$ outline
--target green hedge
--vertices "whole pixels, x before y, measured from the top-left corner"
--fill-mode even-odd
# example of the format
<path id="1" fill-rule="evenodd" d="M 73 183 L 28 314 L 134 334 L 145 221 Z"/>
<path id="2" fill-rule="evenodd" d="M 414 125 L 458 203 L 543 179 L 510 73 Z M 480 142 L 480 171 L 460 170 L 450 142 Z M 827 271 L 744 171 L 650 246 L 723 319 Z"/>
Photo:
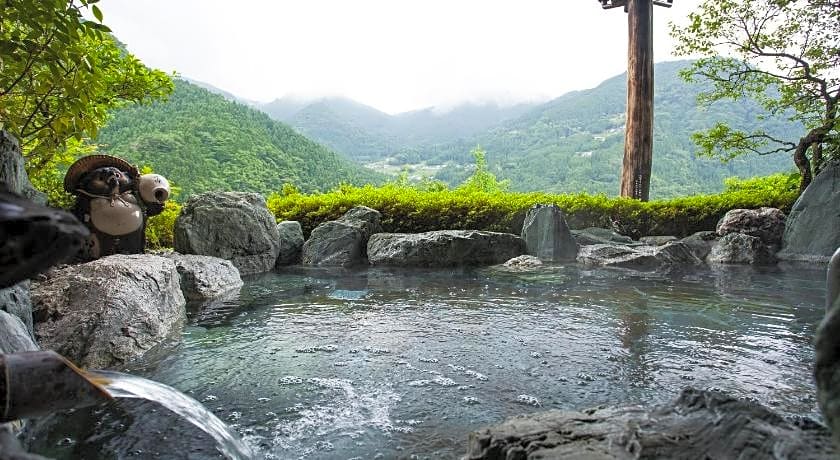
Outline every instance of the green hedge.
<path id="1" fill-rule="evenodd" d="M 540 193 L 489 192 L 464 189 L 425 190 L 401 183 L 393 183 L 378 187 L 370 186 L 356 187 L 344 185 L 329 193 L 303 195 L 290 187 L 268 197 L 268 206 L 279 221 L 294 220 L 301 222 L 306 237 L 320 223 L 338 218 L 354 206 L 363 205 L 378 210 L 382 215 L 383 230 L 387 232 L 420 232 L 445 229 L 471 229 L 519 233 L 527 210 L 534 204 L 557 204 L 564 212 L 571 228 L 599 227 L 614 228 L 622 233 L 636 238 L 647 235 L 663 235 L 686 236 L 700 230 L 713 230 L 718 220 L 729 210 L 740 208 L 777 207 L 787 213 L 798 196 L 798 175 L 777 174 L 772 176 L 745 180 L 727 179 L 725 192 L 714 195 L 703 195 L 647 202 L 596 195 L 577 194 L 555 195 Z"/>

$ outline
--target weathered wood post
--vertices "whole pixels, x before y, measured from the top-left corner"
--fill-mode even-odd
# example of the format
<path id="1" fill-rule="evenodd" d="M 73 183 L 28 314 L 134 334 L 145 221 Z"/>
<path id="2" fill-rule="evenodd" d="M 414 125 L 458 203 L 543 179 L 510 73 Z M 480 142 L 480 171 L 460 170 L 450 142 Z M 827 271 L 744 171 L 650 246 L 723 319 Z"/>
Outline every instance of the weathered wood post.
<path id="1" fill-rule="evenodd" d="M 627 84 L 627 103 L 624 156 L 621 176 L 620 195 L 645 201 L 649 199 L 652 159 L 653 137 L 653 106 L 654 86 L 652 22 L 654 5 L 671 7 L 673 0 L 599 0 L 604 10 L 623 6 L 628 15 L 628 61 Z"/>

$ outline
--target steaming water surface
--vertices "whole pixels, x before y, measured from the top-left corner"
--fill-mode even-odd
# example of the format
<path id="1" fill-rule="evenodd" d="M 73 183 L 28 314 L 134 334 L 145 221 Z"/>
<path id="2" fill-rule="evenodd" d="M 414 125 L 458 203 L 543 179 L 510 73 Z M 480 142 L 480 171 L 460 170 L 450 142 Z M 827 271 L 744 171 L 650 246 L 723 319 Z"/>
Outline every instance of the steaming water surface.
<path id="1" fill-rule="evenodd" d="M 812 373 L 814 331 L 823 314 L 824 270 L 787 266 L 758 269 L 742 267 L 664 274 L 573 267 L 552 267 L 540 273 L 514 274 L 492 270 L 329 270 L 296 268 L 249 279 L 237 298 L 196 309 L 179 343 L 165 347 L 129 367 L 128 371 L 172 386 L 191 395 L 240 433 L 261 458 L 455 458 L 464 452 L 468 432 L 514 415 L 553 408 L 572 409 L 604 405 L 657 404 L 673 399 L 686 386 L 721 389 L 739 397 L 753 398 L 787 415 L 818 417 Z M 145 406 L 127 409 L 101 408 L 67 415 L 34 437 L 33 446 L 60 458 L 156 457 L 161 458 L 219 458 L 209 441 L 190 437 L 190 431 L 163 411 Z"/>

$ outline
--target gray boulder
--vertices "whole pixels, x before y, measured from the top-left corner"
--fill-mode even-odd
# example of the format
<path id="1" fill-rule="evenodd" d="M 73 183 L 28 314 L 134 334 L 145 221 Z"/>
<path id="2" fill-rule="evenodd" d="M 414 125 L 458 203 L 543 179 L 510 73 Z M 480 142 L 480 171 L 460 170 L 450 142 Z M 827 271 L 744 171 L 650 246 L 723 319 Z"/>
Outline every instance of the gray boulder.
<path id="1" fill-rule="evenodd" d="M 314 229 L 302 249 L 302 263 L 306 265 L 335 266 L 349 266 L 366 263 L 368 240 L 372 235 L 381 231 L 380 212 L 363 206 L 359 206 L 352 209 L 336 221 L 329 221 L 321 224 Z"/>
<path id="2" fill-rule="evenodd" d="M 4 311 L 0 311 L 0 353 L 12 353 L 38 350 L 38 347 L 26 326 L 20 318 Z"/>
<path id="3" fill-rule="evenodd" d="M 0 182 L 4 182 L 9 191 L 23 196 L 37 203 L 42 205 L 46 203 L 46 195 L 33 187 L 24 168 L 24 162 L 18 142 L 13 136 L 4 130 L 0 130 Z"/>
<path id="4" fill-rule="evenodd" d="M 210 192 L 192 196 L 184 206 L 175 223 L 174 240 L 174 250 L 182 254 L 206 255 L 230 260 L 242 275 L 270 271 L 275 265 L 279 251 L 279 237 L 274 217 L 267 208 L 263 197 L 255 193 L 229 192 Z"/>
<path id="5" fill-rule="evenodd" d="M 716 231 L 719 236 L 724 236 L 731 233 L 738 233 L 758 237 L 763 243 L 776 248 L 780 246 L 785 228 L 786 217 L 779 209 L 767 207 L 756 209 L 735 209 L 728 211 L 722 219 L 717 224 Z"/>
<path id="6" fill-rule="evenodd" d="M 703 262 L 696 257 L 688 246 L 678 242 L 672 242 L 661 246 L 649 246 L 645 245 L 633 247 L 615 244 L 598 244 L 582 246 L 578 254 L 577 261 L 585 265 L 616 267 L 645 271 L 649 271 L 683 265 L 699 265 Z"/>
<path id="7" fill-rule="evenodd" d="M 29 292 L 29 281 L 25 281 L 8 288 L 0 290 L 0 353 L 8 353 L 37 350 L 39 346 L 35 343 L 32 319 L 32 305 Z"/>
<path id="8" fill-rule="evenodd" d="M 758 265 L 775 263 L 776 259 L 771 249 L 758 237 L 740 233 L 729 233 L 715 243 L 706 260 L 710 263 L 729 264 L 749 264 Z"/>
<path id="9" fill-rule="evenodd" d="M 48 272 L 45 279 L 31 284 L 31 295 L 34 309 L 35 333 L 42 347 L 54 350 L 82 366 L 98 368 L 117 366 L 145 352 L 179 330 L 185 318 L 185 300 L 180 288 L 179 277 L 174 260 L 152 255 L 114 255 L 83 264 L 62 267 Z"/>
<path id="10" fill-rule="evenodd" d="M 663 265 L 701 265 L 704 263 L 703 259 L 696 256 L 693 250 L 690 246 L 679 241 L 672 241 L 663 245 L 655 247 L 655 255 Z"/>
<path id="11" fill-rule="evenodd" d="M 789 214 L 783 238 L 782 249 L 778 254 L 779 258 L 786 260 L 802 260 L 820 262 L 826 262 L 837 247 L 840 247 L 840 161 L 826 168 L 819 174 L 796 201 Z"/>
<path id="12" fill-rule="evenodd" d="M 165 256 L 175 262 L 177 270 L 180 276 L 180 286 L 186 300 L 204 300 L 213 299 L 225 295 L 242 287 L 243 283 L 238 270 L 231 261 L 210 256 L 188 255 L 173 253 Z"/>
<path id="13" fill-rule="evenodd" d="M 699 231 L 678 241 L 685 245 L 690 249 L 694 256 L 701 260 L 705 260 L 708 255 L 711 251 L 717 240 L 719 235 L 714 231 Z"/>
<path id="14" fill-rule="evenodd" d="M 32 317 L 32 305 L 29 292 L 30 284 L 28 280 L 4 289 L 0 289 L 0 310 L 4 311 L 19 318 L 25 326 L 30 335 L 34 335 Z"/>
<path id="15" fill-rule="evenodd" d="M 529 209 L 524 220 L 521 236 L 525 243 L 528 254 L 537 257 L 541 260 L 550 262 L 567 261 L 573 261 L 577 254 L 578 249 L 576 241 L 572 235 L 562 211 L 555 205 L 541 205 L 537 204 Z"/>
<path id="16" fill-rule="evenodd" d="M 826 315 L 817 331 L 815 343 L 815 376 L 818 401 L 824 417 L 833 434 L 835 445 L 840 450 L 840 348 L 837 341 L 840 336 L 840 248 L 838 248 L 831 259 L 827 273 L 827 296 L 826 300 L 827 310 Z"/>
<path id="17" fill-rule="evenodd" d="M 277 224 L 280 244 L 279 254 L 276 263 L 277 266 L 297 264 L 301 259 L 302 249 L 304 242 L 304 237 L 300 223 L 296 221 L 284 221 Z"/>
<path id="18" fill-rule="evenodd" d="M 367 248 L 368 257 L 371 265 L 380 265 L 426 267 L 472 266 L 499 264 L 525 253 L 525 241 L 513 234 L 468 230 L 443 230 L 414 234 L 380 233 L 371 236 Z"/>
<path id="19" fill-rule="evenodd" d="M 678 239 L 674 236 L 656 235 L 658 236 L 645 236 L 640 238 L 639 242 L 649 245 L 654 246 L 661 246 L 674 241 L 678 241 Z"/>
<path id="20" fill-rule="evenodd" d="M 622 245 L 616 244 L 591 244 L 581 247 L 577 257 L 577 261 L 585 265 L 596 266 L 606 266 L 628 268 L 640 270 L 652 270 L 658 268 L 660 264 L 656 257 L 653 248 L 647 247 L 637 249 Z"/>
<path id="21" fill-rule="evenodd" d="M 512 418 L 498 425 L 470 433 L 466 458 L 470 460 L 525 459 L 705 459 L 831 459 L 836 457 L 828 431 L 818 423 L 790 421 L 757 403 L 727 396 L 718 392 L 696 390 L 688 388 L 675 401 L 650 411 L 637 407 L 591 409 L 579 412 L 557 410 Z"/>
<path id="22" fill-rule="evenodd" d="M 582 246 L 586 245 L 603 244 L 618 244 L 628 246 L 639 245 L 640 243 L 627 236 L 615 232 L 609 229 L 594 227 L 590 227 L 580 230 L 573 230 L 571 231 L 578 244 Z"/>

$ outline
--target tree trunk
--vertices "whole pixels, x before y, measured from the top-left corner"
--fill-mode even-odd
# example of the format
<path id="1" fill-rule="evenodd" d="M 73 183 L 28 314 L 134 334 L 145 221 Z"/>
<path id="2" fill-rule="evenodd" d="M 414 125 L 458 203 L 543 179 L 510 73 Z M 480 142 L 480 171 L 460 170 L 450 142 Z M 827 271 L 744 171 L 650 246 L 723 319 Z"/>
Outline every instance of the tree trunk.
<path id="1" fill-rule="evenodd" d="M 621 179 L 621 196 L 630 197 L 644 201 L 648 201 L 651 175 L 653 120 L 653 85 L 654 81 L 653 62 L 652 19 L 653 5 L 652 0 L 628 0 L 627 4 L 629 37 L 627 89 L 627 107 L 624 156 Z"/>
<path id="2" fill-rule="evenodd" d="M 811 165 L 806 153 L 810 144 L 807 140 L 808 136 L 800 140 L 794 152 L 793 159 L 800 173 L 801 178 L 800 181 L 799 193 L 802 194 L 810 183 L 811 183 L 812 179 Z"/>
<path id="3" fill-rule="evenodd" d="M 822 170 L 825 163 L 823 155 L 822 144 L 821 142 L 816 142 L 811 145 L 812 156 L 813 172 L 814 177 L 819 174 Z"/>

